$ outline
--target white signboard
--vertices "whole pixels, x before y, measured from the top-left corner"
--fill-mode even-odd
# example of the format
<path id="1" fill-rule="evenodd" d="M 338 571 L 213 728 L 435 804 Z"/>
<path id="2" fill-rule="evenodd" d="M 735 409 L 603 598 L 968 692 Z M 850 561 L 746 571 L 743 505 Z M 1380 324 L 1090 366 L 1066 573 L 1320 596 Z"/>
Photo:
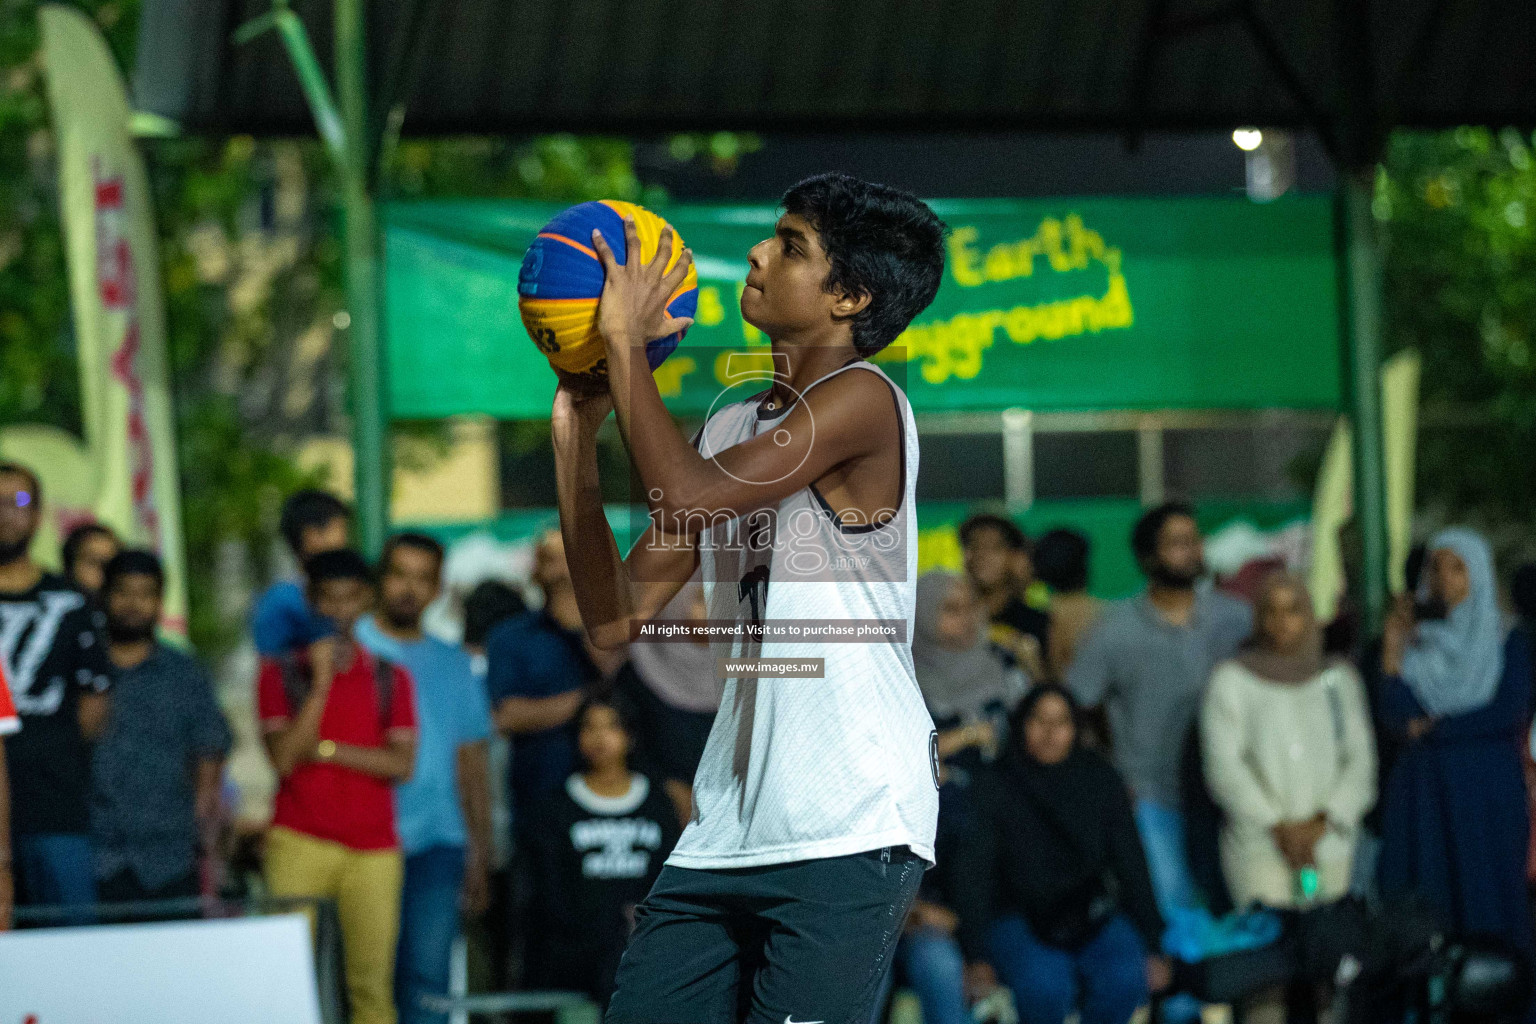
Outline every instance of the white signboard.
<path id="1" fill-rule="evenodd" d="M 308 918 L 295 914 L 247 919 L 26 930 L 0 934 L 0 1024 L 320 1024 Z"/>

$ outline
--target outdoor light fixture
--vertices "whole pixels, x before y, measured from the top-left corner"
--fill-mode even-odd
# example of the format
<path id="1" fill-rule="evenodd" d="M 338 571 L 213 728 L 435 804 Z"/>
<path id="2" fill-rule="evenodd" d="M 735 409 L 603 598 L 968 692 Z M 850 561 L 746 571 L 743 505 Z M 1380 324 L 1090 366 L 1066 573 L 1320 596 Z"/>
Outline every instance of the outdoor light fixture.
<path id="1" fill-rule="evenodd" d="M 1263 131 L 1256 127 L 1241 127 L 1232 132 L 1232 141 L 1245 155 L 1245 184 L 1248 197 L 1255 202 L 1270 202 L 1285 194 L 1294 186 L 1296 175 L 1295 151 L 1291 134 L 1283 130 Z"/>
<path id="2" fill-rule="evenodd" d="M 1264 140 L 1263 132 L 1256 128 L 1238 128 L 1233 131 L 1232 138 L 1235 145 L 1240 149 L 1246 152 L 1257 150 Z"/>

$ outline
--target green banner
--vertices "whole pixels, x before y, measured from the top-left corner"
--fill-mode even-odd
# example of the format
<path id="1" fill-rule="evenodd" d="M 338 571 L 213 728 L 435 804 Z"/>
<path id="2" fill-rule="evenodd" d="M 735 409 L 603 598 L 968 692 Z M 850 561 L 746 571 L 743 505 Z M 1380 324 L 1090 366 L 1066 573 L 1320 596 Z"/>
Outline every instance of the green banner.
<path id="1" fill-rule="evenodd" d="M 936 201 L 933 206 L 951 227 L 946 276 L 935 301 L 881 358 L 920 411 L 1026 408 L 1035 410 L 1337 408 L 1341 391 L 1331 205 L 1326 196 L 1293 196 L 1262 206 L 1239 197 Z M 398 418 L 436 418 L 474 412 L 506 418 L 544 418 L 554 389 L 554 375 L 523 330 L 516 306 L 517 273 L 526 245 L 561 206 L 526 202 L 465 200 L 394 203 L 386 207 L 387 323 L 392 414 Z M 701 281 L 697 321 L 678 351 L 656 374 L 664 396 L 677 413 L 701 415 L 725 385 L 726 350 L 767 351 L 768 340 L 740 318 L 738 299 L 749 247 L 770 234 L 777 214 L 771 206 L 680 205 L 660 209 L 694 251 Z"/>

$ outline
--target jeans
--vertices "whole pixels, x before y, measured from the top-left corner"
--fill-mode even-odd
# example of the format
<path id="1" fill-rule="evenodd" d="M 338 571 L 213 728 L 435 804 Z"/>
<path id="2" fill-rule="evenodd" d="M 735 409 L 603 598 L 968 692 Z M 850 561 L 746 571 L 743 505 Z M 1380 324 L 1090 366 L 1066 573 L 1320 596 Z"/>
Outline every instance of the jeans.
<path id="1" fill-rule="evenodd" d="M 460 925 L 459 903 L 465 871 L 465 848 L 457 846 L 435 846 L 405 858 L 400 935 L 396 962 L 395 993 L 401 1024 L 443 1024 L 447 1015 L 422 1009 L 420 999 L 423 994 L 446 995 L 449 985 L 451 950 Z"/>
<path id="2" fill-rule="evenodd" d="M 966 1006 L 964 987 L 964 960 L 958 944 L 951 935 L 933 928 L 925 928 L 904 936 L 898 948 L 897 959 L 921 1006 L 923 1024 L 970 1024 L 971 1018 Z"/>
<path id="3" fill-rule="evenodd" d="M 97 902 L 92 845 L 88 835 L 58 833 L 15 836 L 14 849 L 18 886 L 17 905 L 85 907 Z M 87 918 L 71 919 L 71 923 L 86 923 Z"/>
<path id="4" fill-rule="evenodd" d="M 1197 891 L 1188 863 L 1184 816 L 1178 809 L 1146 800 L 1137 800 L 1134 809 L 1135 821 L 1145 854 L 1159 911 L 1168 919 L 1175 911 L 1199 906 Z M 1168 998 L 1162 1005 L 1162 1016 L 1166 1024 L 1183 1024 L 1200 1018 L 1199 1002 L 1186 993 Z"/>
<path id="5" fill-rule="evenodd" d="M 1014 914 L 997 919 L 987 935 L 990 958 L 1002 982 L 1012 990 L 1022 1024 L 1060 1024 L 1077 1008 L 1082 1024 L 1125 1024 L 1148 997 L 1145 947 L 1135 929 L 1122 914 L 1111 919 L 1092 940 L 1076 951 L 1049 946 L 1039 941 L 1021 916 Z"/>
<path id="6" fill-rule="evenodd" d="M 1185 823 L 1183 815 L 1178 809 L 1146 800 L 1137 800 L 1134 809 L 1136 826 L 1144 849 L 1159 910 L 1166 918 L 1175 910 L 1192 908 L 1199 905 L 1194 881 L 1189 868 L 1185 836 Z"/>

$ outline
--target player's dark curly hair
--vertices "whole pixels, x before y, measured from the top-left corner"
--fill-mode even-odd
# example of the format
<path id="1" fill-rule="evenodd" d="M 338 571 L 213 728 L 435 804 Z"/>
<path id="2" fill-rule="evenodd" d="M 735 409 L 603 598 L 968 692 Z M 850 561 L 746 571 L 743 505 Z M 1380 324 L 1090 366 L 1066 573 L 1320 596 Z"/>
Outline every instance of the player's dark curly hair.
<path id="1" fill-rule="evenodd" d="M 852 338 L 859 355 L 869 357 L 889 345 L 934 298 L 944 272 L 946 226 L 923 201 L 906 192 L 839 173 L 828 173 L 805 179 L 787 190 L 781 204 L 786 212 L 805 218 L 815 229 L 832 266 L 824 286 L 826 290 L 870 295 L 870 304 L 852 318 Z"/>

